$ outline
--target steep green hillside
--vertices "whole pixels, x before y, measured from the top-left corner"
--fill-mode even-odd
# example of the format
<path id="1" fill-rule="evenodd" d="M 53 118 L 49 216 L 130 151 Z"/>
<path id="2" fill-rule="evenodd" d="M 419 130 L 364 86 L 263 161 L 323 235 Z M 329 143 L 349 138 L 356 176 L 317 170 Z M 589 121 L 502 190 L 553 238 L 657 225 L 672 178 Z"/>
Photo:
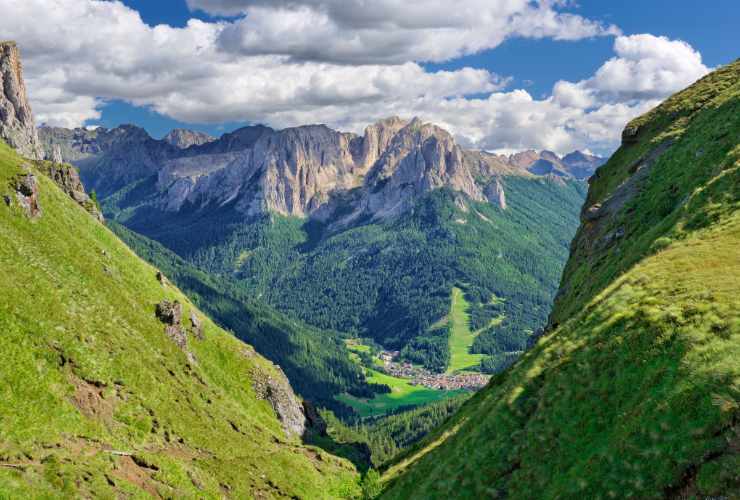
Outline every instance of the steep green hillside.
<path id="1" fill-rule="evenodd" d="M 0 207 L 0 365 L 0 498 L 100 497 L 104 498 L 157 496 L 173 498 L 272 497 L 328 498 L 355 494 L 357 474 L 349 463 L 303 443 L 297 435 L 286 433 L 272 406 L 296 408 L 277 368 L 202 315 L 175 286 L 158 281 L 156 269 L 144 263 L 112 234 L 32 166 L 39 194 L 40 216 L 28 218 L 16 194 L 19 178 L 26 175 L 20 158 L 4 144 L 0 145 Z M 171 339 L 154 311 L 164 299 L 183 304 L 182 327 L 187 329 L 187 343 L 179 347 L 181 330 L 170 328 Z M 190 319 L 192 313 L 203 323 L 203 340 L 198 339 Z"/>
<path id="2" fill-rule="evenodd" d="M 372 395 L 360 368 L 350 360 L 344 343 L 335 332 L 323 331 L 277 313 L 228 277 L 222 276 L 217 279 L 198 269 L 158 243 L 134 232 L 113 221 L 107 225 L 140 256 L 161 270 L 174 282 L 201 308 L 220 324 L 234 332 L 237 337 L 253 346 L 262 354 L 281 366 L 296 391 L 316 404 L 330 408 L 338 414 L 343 415 L 350 412 L 349 408 L 338 404 L 335 395 L 347 392 L 367 397 Z"/>
<path id="3" fill-rule="evenodd" d="M 284 312 L 318 327 L 374 339 L 390 349 L 399 349 L 406 358 L 441 372 L 450 364 L 447 328 L 429 328 L 449 312 L 451 289 L 456 285 L 464 287 L 472 315 L 483 327 L 493 318 L 504 314 L 506 320 L 478 336 L 473 351 L 488 354 L 522 349 L 532 331 L 545 324 L 567 254 L 567 246 L 577 226 L 576 214 L 584 196 L 585 184 L 580 181 L 509 176 L 504 178 L 508 207 L 505 211 L 491 204 L 473 202 L 464 195 L 445 189 L 435 190 L 420 200 L 413 211 L 392 219 L 337 230 L 301 219 L 269 215 L 250 221 L 227 205 L 217 210 L 167 213 L 145 204 L 139 211 L 132 210 L 150 195 L 145 184 L 117 194 L 106 200 L 107 213 L 134 231 L 158 241 L 209 274 L 239 281 L 244 290 Z M 492 295 L 507 299 L 497 307 L 489 306 Z"/>
<path id="4" fill-rule="evenodd" d="M 552 319 L 553 328 L 509 370 L 493 378 L 489 386 L 466 403 L 453 419 L 398 462 L 386 473 L 386 498 L 627 498 L 737 498 L 740 494 L 740 207 L 740 60 L 709 75 L 626 127 L 623 145 L 594 178 Z"/>

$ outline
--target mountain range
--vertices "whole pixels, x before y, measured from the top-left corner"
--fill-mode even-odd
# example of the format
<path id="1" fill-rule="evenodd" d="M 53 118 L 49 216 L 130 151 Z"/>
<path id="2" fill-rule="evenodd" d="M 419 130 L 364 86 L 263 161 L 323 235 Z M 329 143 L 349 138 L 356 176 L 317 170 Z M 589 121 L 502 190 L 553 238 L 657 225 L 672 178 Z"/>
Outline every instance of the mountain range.
<path id="1" fill-rule="evenodd" d="M 472 351 L 488 355 L 522 351 L 533 332 L 544 326 L 586 188 L 585 180 L 604 160 L 576 151 L 562 158 L 549 151 L 529 151 L 508 156 L 462 149 L 447 131 L 432 124 L 394 117 L 368 126 L 362 136 L 314 125 L 278 130 L 263 126 L 248 126 L 214 139 L 180 130 L 158 142 L 137 126 L 90 130 L 41 127 L 38 134 L 46 152 L 76 165 L 86 186 L 96 191 L 107 217 L 139 235 L 157 241 L 195 267 L 316 328 L 369 338 L 432 370 L 444 371 L 450 363 L 447 318 L 454 285 L 465 289 L 480 331 Z M 269 349 L 263 352 L 273 359 L 278 355 Z M 228 325 L 230 318 L 216 316 Z"/>
<path id="2" fill-rule="evenodd" d="M 46 156 L 56 156 L 79 167 L 87 185 L 105 197 L 131 182 L 157 175 L 158 207 L 169 212 L 177 212 L 188 206 L 199 208 L 236 202 L 236 209 L 247 216 L 270 212 L 284 215 L 307 216 L 323 221 L 330 219 L 345 226 L 361 218 L 382 219 L 402 214 L 422 195 L 436 188 L 449 187 L 477 201 L 487 200 L 505 206 L 505 195 L 497 178 L 504 175 L 545 175 L 586 180 L 604 160 L 599 157 L 575 151 L 561 158 L 549 151 L 527 151 L 507 156 L 461 149 L 447 131 L 417 119 L 405 120 L 395 117 L 368 126 L 363 136 L 335 131 L 323 125 L 310 125 L 277 131 L 265 126 L 244 127 L 217 139 L 196 132 L 179 129 L 171 132 L 160 141 L 151 138 L 143 129 L 130 125 L 109 129 L 71 129 L 40 127 L 39 134 Z M 338 218 L 337 211 L 350 211 Z"/>

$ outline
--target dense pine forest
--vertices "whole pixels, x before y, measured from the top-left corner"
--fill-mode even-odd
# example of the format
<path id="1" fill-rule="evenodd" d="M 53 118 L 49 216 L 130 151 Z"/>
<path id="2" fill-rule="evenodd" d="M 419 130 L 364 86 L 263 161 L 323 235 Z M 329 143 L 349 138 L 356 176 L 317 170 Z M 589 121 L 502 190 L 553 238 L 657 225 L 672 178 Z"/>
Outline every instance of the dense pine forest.
<path id="1" fill-rule="evenodd" d="M 545 323 L 577 221 L 575 216 L 585 195 L 586 183 L 574 180 L 508 177 L 505 181 L 510 206 L 505 210 L 490 204 L 471 201 L 462 194 L 441 188 L 423 197 L 411 211 L 397 218 L 339 229 L 311 221 L 270 214 L 246 221 L 227 206 L 212 211 L 184 210 L 175 216 L 151 209 L 132 212 L 119 207 L 136 206 L 150 194 L 145 182 L 107 199 L 105 211 L 131 229 L 163 244 L 200 270 L 254 298 L 318 328 L 373 339 L 389 349 L 400 350 L 404 358 L 436 371 L 444 371 L 449 362 L 448 331 L 431 327 L 448 313 L 451 287 L 460 285 L 470 303 L 475 329 L 482 329 L 472 351 L 489 355 L 523 350 L 529 337 Z"/>

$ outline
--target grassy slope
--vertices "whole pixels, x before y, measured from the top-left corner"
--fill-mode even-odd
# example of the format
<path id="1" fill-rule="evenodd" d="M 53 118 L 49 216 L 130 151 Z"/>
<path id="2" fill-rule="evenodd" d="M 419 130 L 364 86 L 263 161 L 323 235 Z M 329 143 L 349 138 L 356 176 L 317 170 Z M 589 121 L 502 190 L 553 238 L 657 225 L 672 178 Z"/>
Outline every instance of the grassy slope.
<path id="1" fill-rule="evenodd" d="M 31 492 L 38 497 L 149 495 L 205 498 L 296 495 L 314 498 L 329 497 L 352 492 L 356 476 L 350 464 L 285 436 L 269 402 L 257 400 L 250 383 L 253 372 L 271 373 L 275 367 L 258 356 L 249 355 L 249 348 L 205 319 L 205 341 L 189 341 L 198 364 L 189 365 L 182 351 L 166 337 L 154 314 L 154 305 L 165 298 L 185 304 L 185 318 L 194 307 L 177 289 L 160 285 L 155 277 L 156 270 L 139 259 L 105 227 L 98 223 L 42 175 L 38 175 L 43 216 L 34 222 L 21 215 L 17 207 L 0 206 L 0 343 L 0 497 L 24 497 Z M 6 145 L 0 143 L 0 192 L 8 194 L 10 179 L 20 172 L 20 160 Z M 131 453 L 133 457 L 110 453 L 110 449 Z"/>
<path id="2" fill-rule="evenodd" d="M 458 287 L 453 287 L 451 297 L 451 302 L 449 319 L 450 325 L 450 362 L 447 372 L 449 373 L 466 369 L 477 369 L 483 355 L 470 353 L 470 349 L 476 336 L 477 332 L 471 331 L 468 310 L 468 304 L 462 291 Z"/>
<path id="3" fill-rule="evenodd" d="M 740 496 L 740 428 L 740 211 L 740 61 L 705 78 L 632 124 L 641 126 L 636 143 L 622 147 L 600 171 L 592 184 L 587 206 L 607 199 L 629 176 L 635 161 L 657 148 L 667 137 L 674 141 L 654 165 L 641 188 L 606 227 L 597 228 L 581 225 L 552 318 L 560 325 L 513 366 L 465 404 L 455 417 L 388 471 L 386 498 L 479 498 L 484 496 L 517 498 L 704 497 L 710 495 Z M 584 235 L 600 238 L 621 226 L 625 237 L 614 245 L 601 245 Z"/>
<path id="4" fill-rule="evenodd" d="M 140 256 L 161 270 L 202 309 L 221 325 L 233 332 L 237 337 L 253 346 L 264 356 L 280 365 L 290 380 L 294 390 L 318 406 L 330 407 L 336 412 L 344 410 L 336 407 L 335 395 L 365 385 L 361 369 L 348 359 L 344 344 L 334 332 L 322 331 L 279 313 L 238 287 L 228 278 L 211 276 L 193 266 L 158 243 L 134 232 L 113 221 L 108 221 L 108 227 Z"/>

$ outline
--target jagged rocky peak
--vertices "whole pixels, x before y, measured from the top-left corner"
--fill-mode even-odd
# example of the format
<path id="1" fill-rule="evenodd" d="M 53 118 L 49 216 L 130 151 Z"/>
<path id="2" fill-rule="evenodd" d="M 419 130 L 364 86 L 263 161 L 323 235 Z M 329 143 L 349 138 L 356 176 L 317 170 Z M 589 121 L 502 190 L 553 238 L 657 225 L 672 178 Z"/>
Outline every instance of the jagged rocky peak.
<path id="1" fill-rule="evenodd" d="M 217 140 L 208 134 L 201 132 L 185 129 L 178 128 L 171 131 L 162 138 L 164 139 L 162 140 L 179 149 L 186 149 L 194 145 L 202 145 Z"/>
<path id="2" fill-rule="evenodd" d="M 526 169 L 539 159 L 539 154 L 534 150 L 526 150 L 510 155 L 509 158 L 509 162 L 514 166 L 522 169 Z"/>
<path id="3" fill-rule="evenodd" d="M 407 125 L 408 121 L 395 116 L 380 121 L 365 128 L 362 140 L 359 164 L 363 170 L 369 169 L 381 156 L 397 133 Z"/>
<path id="4" fill-rule="evenodd" d="M 22 155 L 32 159 L 42 159 L 43 155 L 40 145 L 30 105 L 28 101 L 23 75 L 19 49 L 14 41 L 0 42 L 0 139 L 5 141 Z"/>
<path id="5" fill-rule="evenodd" d="M 397 215 L 410 207 L 419 196 L 434 189 L 446 186 L 466 194 L 471 198 L 478 201 L 485 200 L 480 188 L 475 182 L 471 170 L 464 160 L 463 150 L 458 146 L 449 132 L 433 124 L 425 123 L 418 118 L 414 118 L 398 131 L 382 155 L 375 164 L 368 176 L 367 184 L 370 188 L 365 209 L 376 216 L 386 216 Z"/>

